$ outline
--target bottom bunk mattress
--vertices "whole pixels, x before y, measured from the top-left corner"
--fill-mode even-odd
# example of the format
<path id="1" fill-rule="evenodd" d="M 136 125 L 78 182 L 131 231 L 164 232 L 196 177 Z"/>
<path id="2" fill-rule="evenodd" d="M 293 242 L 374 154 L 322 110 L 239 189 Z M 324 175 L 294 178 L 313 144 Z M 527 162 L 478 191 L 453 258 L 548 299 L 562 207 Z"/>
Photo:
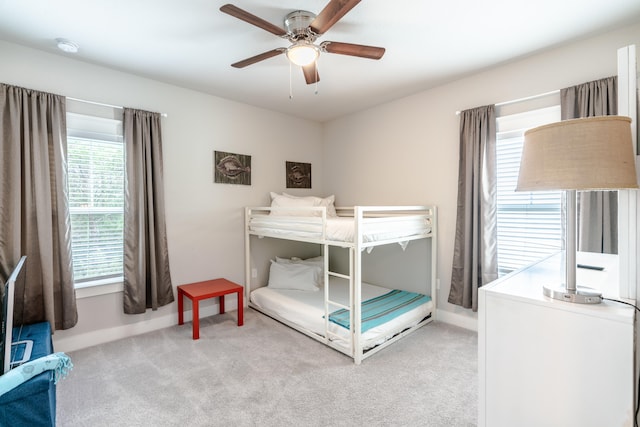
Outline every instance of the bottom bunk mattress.
<path id="1" fill-rule="evenodd" d="M 324 337 L 325 329 L 324 288 L 317 291 L 306 291 L 287 289 L 275 289 L 267 286 L 259 288 L 250 293 L 250 301 L 255 308 L 284 320 L 305 330 Z M 382 323 L 374 321 L 374 325 L 365 326 L 361 335 L 361 343 L 364 350 L 369 349 L 381 344 L 404 330 L 416 325 L 429 316 L 433 308 L 433 303 L 429 297 L 423 297 L 420 302 L 416 304 L 411 308 Z M 349 286 L 347 280 L 330 277 L 329 300 L 349 306 Z M 362 298 L 363 306 L 367 306 L 367 301 L 380 297 L 391 292 L 390 289 L 362 282 Z M 330 337 L 335 343 L 346 349 L 349 348 L 349 329 L 329 321 L 328 326 L 330 332 L 341 338 Z M 330 306 L 330 313 L 339 310 Z"/>

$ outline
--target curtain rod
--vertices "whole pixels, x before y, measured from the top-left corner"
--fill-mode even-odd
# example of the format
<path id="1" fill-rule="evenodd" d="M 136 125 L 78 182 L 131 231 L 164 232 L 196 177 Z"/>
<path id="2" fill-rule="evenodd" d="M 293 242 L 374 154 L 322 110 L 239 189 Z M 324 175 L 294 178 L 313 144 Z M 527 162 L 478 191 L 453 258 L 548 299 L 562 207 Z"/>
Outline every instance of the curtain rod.
<path id="1" fill-rule="evenodd" d="M 85 100 L 77 98 L 69 97 L 65 97 L 68 99 L 80 102 L 106 107 L 120 109 L 124 109 L 124 107 L 120 106 L 114 105 L 98 102 Z M 168 117 L 167 113 L 161 113 L 159 114 L 163 117 Z"/>
<path id="2" fill-rule="evenodd" d="M 504 106 L 516 103 L 523 102 L 556 94 L 560 92 L 560 90 L 559 89 L 539 94 L 530 96 L 516 99 L 515 100 L 505 101 L 498 103 L 493 104 L 497 107 L 499 107 Z M 461 111 L 456 111 L 455 115 L 460 115 Z"/>

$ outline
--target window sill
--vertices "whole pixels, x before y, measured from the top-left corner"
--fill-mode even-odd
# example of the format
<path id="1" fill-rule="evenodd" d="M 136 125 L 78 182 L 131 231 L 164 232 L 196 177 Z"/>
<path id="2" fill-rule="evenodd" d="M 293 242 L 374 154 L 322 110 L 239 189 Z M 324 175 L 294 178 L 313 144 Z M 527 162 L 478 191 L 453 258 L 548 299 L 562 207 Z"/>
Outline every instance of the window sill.
<path id="1" fill-rule="evenodd" d="M 76 293 L 76 298 L 79 299 L 102 295 L 115 293 L 123 291 L 123 277 L 116 277 L 118 278 L 113 278 L 80 283 L 75 285 Z"/>

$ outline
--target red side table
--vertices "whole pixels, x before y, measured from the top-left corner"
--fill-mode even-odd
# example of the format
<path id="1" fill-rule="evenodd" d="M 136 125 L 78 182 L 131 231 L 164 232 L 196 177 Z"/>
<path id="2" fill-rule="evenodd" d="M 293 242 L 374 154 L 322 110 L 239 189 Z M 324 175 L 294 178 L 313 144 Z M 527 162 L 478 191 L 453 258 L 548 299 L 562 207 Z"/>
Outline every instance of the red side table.
<path id="1" fill-rule="evenodd" d="M 237 294 L 238 308 L 238 318 L 237 322 L 238 326 L 243 326 L 243 287 L 226 279 L 220 278 L 217 279 L 182 285 L 178 285 L 178 324 L 182 325 L 184 322 L 183 308 L 184 310 L 183 296 L 187 297 L 192 301 L 193 315 L 193 340 L 199 339 L 199 301 L 214 297 L 219 297 L 219 302 L 220 314 L 225 313 L 224 299 L 224 295 L 235 293 Z"/>

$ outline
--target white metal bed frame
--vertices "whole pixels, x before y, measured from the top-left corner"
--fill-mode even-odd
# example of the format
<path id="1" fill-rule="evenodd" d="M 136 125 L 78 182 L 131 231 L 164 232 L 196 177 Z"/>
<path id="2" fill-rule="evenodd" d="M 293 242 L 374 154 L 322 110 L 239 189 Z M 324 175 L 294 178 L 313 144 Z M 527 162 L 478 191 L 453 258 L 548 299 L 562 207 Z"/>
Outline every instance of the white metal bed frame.
<path id="1" fill-rule="evenodd" d="M 354 217 L 354 242 L 349 242 L 330 240 L 326 238 L 326 230 L 327 216 L 325 207 L 305 208 L 317 212 L 320 216 L 318 238 L 301 237 L 265 232 L 255 232 L 250 229 L 250 223 L 253 215 L 268 215 L 272 207 L 245 207 L 245 299 L 249 306 L 312 338 L 353 358 L 356 364 L 417 329 L 434 320 L 436 311 L 437 291 L 436 277 L 437 245 L 437 208 L 433 206 L 355 206 L 350 208 L 336 207 L 338 216 Z M 425 289 L 430 285 L 430 294 L 432 302 L 432 310 L 431 315 L 417 324 L 398 333 L 383 343 L 367 350 L 363 348 L 361 337 L 361 309 L 362 253 L 366 248 L 407 241 L 431 238 L 431 265 L 430 284 L 426 284 Z M 251 285 L 251 235 L 320 244 L 324 255 L 324 281 L 325 331 L 324 336 L 319 335 L 285 319 L 275 313 L 255 305 L 250 301 Z M 365 242 L 363 240 L 363 229 L 369 218 L 379 219 L 385 217 L 395 218 L 410 215 L 422 215 L 429 220 L 431 227 L 427 232 L 406 237 Z M 329 332 L 329 322 L 330 306 L 350 310 L 350 345 L 346 348 L 333 341 L 332 338 L 343 338 Z M 350 307 L 340 304 L 329 299 L 329 275 L 349 280 Z M 329 251 L 331 247 L 347 248 L 349 252 L 349 275 L 329 271 Z M 300 207 L 293 209 L 299 211 Z"/>

